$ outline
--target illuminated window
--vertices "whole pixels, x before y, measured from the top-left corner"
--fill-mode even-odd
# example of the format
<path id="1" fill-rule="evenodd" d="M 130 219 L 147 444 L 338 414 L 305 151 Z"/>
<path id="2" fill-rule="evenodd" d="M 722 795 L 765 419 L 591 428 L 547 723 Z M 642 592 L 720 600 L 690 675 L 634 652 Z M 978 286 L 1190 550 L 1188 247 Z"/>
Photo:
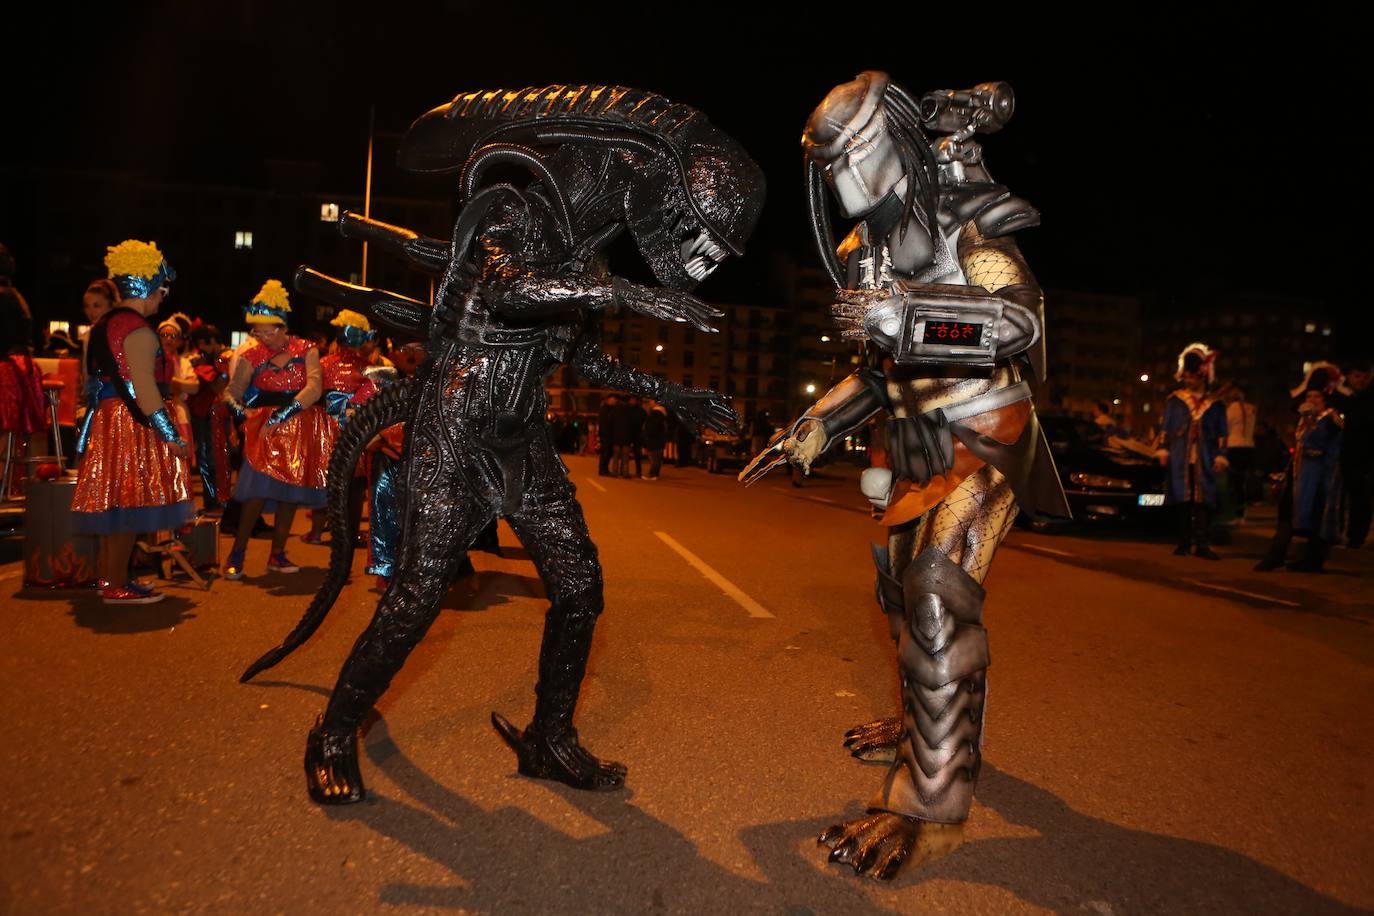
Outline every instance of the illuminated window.
<path id="1" fill-rule="evenodd" d="M 234 331 L 230 333 L 230 344 L 231 348 L 237 348 L 247 339 L 248 335 L 246 331 Z"/>
<path id="2" fill-rule="evenodd" d="M 250 231 L 237 231 L 235 234 L 235 250 L 251 250 L 253 247 L 253 233 Z"/>
<path id="3" fill-rule="evenodd" d="M 1306 322 L 1304 328 L 1305 332 L 1310 334 L 1316 332 L 1317 326 L 1315 322 Z"/>
<path id="4" fill-rule="evenodd" d="M 339 218 L 339 208 L 337 204 L 333 203 L 323 203 L 320 209 L 320 220 L 323 222 L 336 222 Z"/>
<path id="5" fill-rule="evenodd" d="M 49 321 L 48 326 L 48 331 L 50 335 L 58 332 L 68 333 L 70 329 L 70 323 L 66 321 Z"/>

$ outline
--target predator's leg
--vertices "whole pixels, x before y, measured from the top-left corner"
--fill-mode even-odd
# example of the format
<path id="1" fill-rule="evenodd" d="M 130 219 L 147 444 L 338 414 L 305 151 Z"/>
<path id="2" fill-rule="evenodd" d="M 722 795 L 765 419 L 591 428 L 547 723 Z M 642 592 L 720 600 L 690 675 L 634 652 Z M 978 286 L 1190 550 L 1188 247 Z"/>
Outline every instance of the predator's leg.
<path id="1" fill-rule="evenodd" d="M 830 859 L 851 865 L 856 872 L 890 879 L 905 861 L 921 862 L 948 854 L 960 845 L 981 758 L 981 732 L 988 658 L 986 632 L 982 625 L 983 581 L 999 543 L 1015 517 L 1015 499 L 1003 475 L 986 465 L 918 523 L 893 532 L 887 551 L 888 571 L 879 581 L 880 595 L 897 640 L 903 699 L 902 727 L 896 757 L 867 817 L 829 827 L 819 839 L 832 850 Z"/>

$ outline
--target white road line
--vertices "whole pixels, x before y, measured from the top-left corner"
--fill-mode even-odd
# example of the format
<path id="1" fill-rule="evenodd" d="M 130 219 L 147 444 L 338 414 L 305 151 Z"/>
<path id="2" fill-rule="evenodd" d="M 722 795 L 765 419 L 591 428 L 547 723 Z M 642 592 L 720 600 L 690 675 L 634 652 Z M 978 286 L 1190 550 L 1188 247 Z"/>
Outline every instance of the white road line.
<path id="1" fill-rule="evenodd" d="M 1266 595 L 1195 580 L 1182 580 L 1188 584 L 1211 590 L 1239 595 L 1275 604 L 1297 608 L 1303 607 L 1300 603 L 1276 598 Z"/>
<path id="2" fill-rule="evenodd" d="M 1076 557 L 1073 553 L 1052 548 L 1032 544 L 1020 543 L 1017 546 L 1030 550 L 1057 556 L 1070 557 Z"/>
<path id="3" fill-rule="evenodd" d="M 654 534 L 677 553 L 708 580 L 720 588 L 731 598 L 747 611 L 751 618 L 774 618 L 774 615 L 739 588 L 666 533 L 657 530 Z"/>
<path id="4" fill-rule="evenodd" d="M 606 488 L 593 478 L 587 477 L 585 481 L 603 493 L 608 492 Z"/>

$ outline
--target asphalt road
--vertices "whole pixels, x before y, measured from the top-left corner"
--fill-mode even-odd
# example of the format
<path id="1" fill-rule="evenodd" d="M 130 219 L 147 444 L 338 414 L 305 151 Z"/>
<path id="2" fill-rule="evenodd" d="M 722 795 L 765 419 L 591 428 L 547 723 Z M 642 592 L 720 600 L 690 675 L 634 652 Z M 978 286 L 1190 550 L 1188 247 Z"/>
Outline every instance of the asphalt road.
<path id="1" fill-rule="evenodd" d="M 1370 793 L 1374 691 L 1374 551 L 1336 551 L 1328 576 L 1248 573 L 1262 545 L 1263 527 L 1243 527 L 1221 563 L 1171 557 L 1168 547 L 1107 532 L 1058 536 L 1013 532 L 987 583 L 992 656 L 985 767 L 963 847 L 947 859 L 881 884 L 826 863 L 814 835 L 838 817 L 860 814 L 883 770 L 851 760 L 839 745 L 845 728 L 897 709 L 893 649 L 874 605 L 868 543 L 880 536 L 848 474 L 830 474 L 795 490 L 783 477 L 744 491 L 731 478 L 669 468 L 659 482 L 596 478 L 593 460 L 569 460 L 605 567 L 607 599 L 577 721 L 585 744 L 630 766 L 627 790 L 597 795 L 524 779 L 487 720 L 494 709 L 522 724 L 529 716 L 544 600 L 536 573 L 503 525 L 506 559 L 475 554 L 478 575 L 453 589 L 437 622 L 384 699 L 366 737 L 367 803 L 328 811 L 307 801 L 300 767 L 305 733 L 378 597 L 359 573 L 316 638 L 258 683 L 241 687 L 236 674 L 290 628 L 323 574 L 265 575 L 266 541 L 252 542 L 248 579 L 203 593 L 178 585 L 161 605 L 110 610 L 90 600 L 10 597 L 19 584 L 17 564 L 0 567 L 7 636 L 0 644 L 6 788 L 0 796 L 0 912 L 240 912 L 771 913 L 1326 913 L 1374 909 L 1374 807 Z M 297 562 L 323 565 L 325 549 L 292 545 Z"/>

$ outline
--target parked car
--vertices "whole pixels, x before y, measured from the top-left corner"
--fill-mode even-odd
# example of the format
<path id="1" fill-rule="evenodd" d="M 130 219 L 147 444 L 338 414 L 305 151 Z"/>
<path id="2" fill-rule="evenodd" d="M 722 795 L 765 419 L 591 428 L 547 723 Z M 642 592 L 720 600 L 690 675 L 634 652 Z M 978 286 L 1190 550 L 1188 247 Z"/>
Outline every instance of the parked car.
<path id="1" fill-rule="evenodd" d="M 749 451 L 750 441 L 747 436 L 733 436 L 722 434 L 708 428 L 704 430 L 694 451 L 698 462 L 710 473 L 738 472 L 744 468 L 753 456 Z"/>
<path id="2" fill-rule="evenodd" d="M 1129 438 L 1111 435 L 1093 422 L 1064 416 L 1041 416 L 1040 419 L 1075 521 L 1117 520 L 1148 524 L 1164 520 L 1168 470 L 1161 465 L 1148 445 Z"/>

